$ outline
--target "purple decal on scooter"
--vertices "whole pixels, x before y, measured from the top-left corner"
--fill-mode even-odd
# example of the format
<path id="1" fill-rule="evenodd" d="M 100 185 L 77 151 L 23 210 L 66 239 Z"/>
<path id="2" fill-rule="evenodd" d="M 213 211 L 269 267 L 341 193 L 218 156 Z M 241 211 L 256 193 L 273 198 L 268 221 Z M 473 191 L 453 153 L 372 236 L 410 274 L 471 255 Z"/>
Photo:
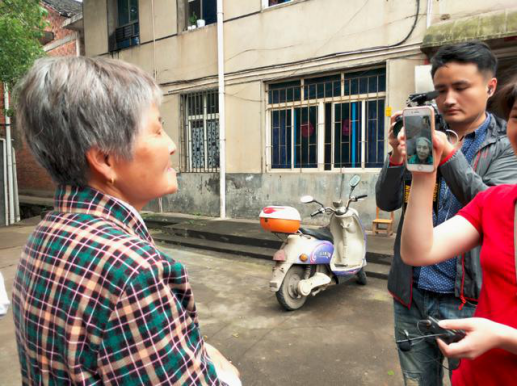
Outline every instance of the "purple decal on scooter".
<path id="1" fill-rule="evenodd" d="M 319 241 L 316 245 L 311 254 L 310 259 L 310 264 L 328 264 L 333 256 L 334 248 L 333 244 L 328 241 Z"/>

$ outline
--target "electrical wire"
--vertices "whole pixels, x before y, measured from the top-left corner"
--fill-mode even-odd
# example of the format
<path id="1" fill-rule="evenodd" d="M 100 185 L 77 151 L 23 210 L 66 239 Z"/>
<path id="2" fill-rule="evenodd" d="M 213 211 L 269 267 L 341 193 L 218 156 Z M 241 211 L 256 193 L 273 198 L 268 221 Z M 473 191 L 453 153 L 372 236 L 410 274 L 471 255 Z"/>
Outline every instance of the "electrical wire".
<path id="1" fill-rule="evenodd" d="M 295 65 L 302 65 L 314 62 L 353 54 L 357 54 L 373 52 L 385 50 L 399 46 L 405 43 L 410 38 L 416 27 L 419 17 L 420 0 L 416 0 L 416 10 L 412 26 L 406 36 L 398 42 L 390 45 L 380 46 L 375 46 L 368 48 L 356 50 L 345 51 L 309 58 L 303 60 L 280 63 L 280 64 L 262 66 L 251 69 L 246 69 L 225 73 L 225 77 L 236 75 L 246 74 L 253 72 L 264 70 L 269 70 L 283 68 Z M 162 83 L 161 86 L 171 86 L 213 79 L 216 75 L 212 75 L 186 80 Z M 360 12 L 363 7 L 349 19 L 348 23 Z"/>

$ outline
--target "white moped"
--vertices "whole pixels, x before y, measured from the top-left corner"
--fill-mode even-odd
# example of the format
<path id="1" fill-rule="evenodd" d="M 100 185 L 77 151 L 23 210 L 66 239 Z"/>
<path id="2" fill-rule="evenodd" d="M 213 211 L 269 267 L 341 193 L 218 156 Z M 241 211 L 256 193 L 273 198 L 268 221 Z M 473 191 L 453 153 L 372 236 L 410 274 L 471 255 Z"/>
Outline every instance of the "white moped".
<path id="1" fill-rule="evenodd" d="M 320 208 L 311 214 L 311 218 L 323 213 L 331 216 L 329 226 L 318 229 L 299 228 L 301 219 L 299 212 L 294 207 L 274 206 L 265 207 L 261 213 L 261 224 L 264 229 L 283 236 L 284 243 L 273 257 L 275 264 L 270 282 L 270 290 L 276 292 L 278 302 L 287 310 L 296 310 L 302 307 L 310 294 L 315 295 L 324 290 L 330 285 L 341 284 L 356 277 L 358 283 L 364 285 L 368 282 L 364 269 L 366 265 L 366 235 L 356 210 L 350 207 L 350 204 L 366 197 L 368 195 L 352 196 L 354 189 L 360 181 L 360 177 L 356 175 L 349 181 L 350 189 L 349 198 L 344 206 L 342 200 L 333 202 L 333 208 L 325 206 L 310 196 L 303 196 L 300 201 L 307 204 L 312 203 L 320 204 Z"/>

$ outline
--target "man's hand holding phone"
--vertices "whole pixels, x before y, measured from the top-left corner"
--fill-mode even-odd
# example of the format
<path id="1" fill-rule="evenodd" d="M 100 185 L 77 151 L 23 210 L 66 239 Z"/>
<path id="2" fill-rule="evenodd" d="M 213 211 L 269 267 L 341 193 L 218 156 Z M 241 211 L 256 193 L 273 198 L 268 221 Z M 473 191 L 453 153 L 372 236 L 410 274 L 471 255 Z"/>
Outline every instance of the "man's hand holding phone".
<path id="1" fill-rule="evenodd" d="M 391 164 L 396 165 L 403 165 L 405 158 L 405 156 L 401 154 L 399 144 L 400 146 L 400 140 L 398 137 L 399 133 L 395 133 L 396 119 L 402 115 L 402 111 L 398 111 L 393 115 L 391 117 L 388 139 L 389 144 L 392 148 L 392 153 L 390 159 Z"/>
<path id="2" fill-rule="evenodd" d="M 449 142 L 448 138 L 444 132 L 435 131 L 432 136 L 433 152 L 433 160 L 434 170 L 436 170 L 443 160 L 449 156 L 457 148 Z M 389 131 L 389 143 L 393 149 L 393 152 L 391 158 L 391 162 L 396 163 L 396 158 L 402 164 L 407 157 L 407 154 L 405 128 L 403 127 L 398 134 L 397 138 L 393 137 L 393 125 L 391 125 L 391 129 Z M 395 116 L 391 116 L 391 122 L 393 122 Z M 423 173 L 418 171 L 412 171 L 418 174 Z"/>

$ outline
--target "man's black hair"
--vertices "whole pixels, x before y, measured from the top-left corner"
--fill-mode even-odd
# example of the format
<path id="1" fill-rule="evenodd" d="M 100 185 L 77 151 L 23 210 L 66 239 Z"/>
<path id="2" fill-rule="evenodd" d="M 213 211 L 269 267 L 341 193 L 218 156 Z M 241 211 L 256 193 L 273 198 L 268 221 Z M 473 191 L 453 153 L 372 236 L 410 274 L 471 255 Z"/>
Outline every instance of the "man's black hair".
<path id="1" fill-rule="evenodd" d="M 472 42 L 468 42 L 444 46 L 440 48 L 431 60 L 432 66 L 431 74 L 433 78 L 437 70 L 449 63 L 454 62 L 465 64 L 474 63 L 481 73 L 490 73 L 491 77 L 495 76 L 497 68 L 497 59 L 491 51 L 488 45 L 482 42 L 474 41 Z"/>

